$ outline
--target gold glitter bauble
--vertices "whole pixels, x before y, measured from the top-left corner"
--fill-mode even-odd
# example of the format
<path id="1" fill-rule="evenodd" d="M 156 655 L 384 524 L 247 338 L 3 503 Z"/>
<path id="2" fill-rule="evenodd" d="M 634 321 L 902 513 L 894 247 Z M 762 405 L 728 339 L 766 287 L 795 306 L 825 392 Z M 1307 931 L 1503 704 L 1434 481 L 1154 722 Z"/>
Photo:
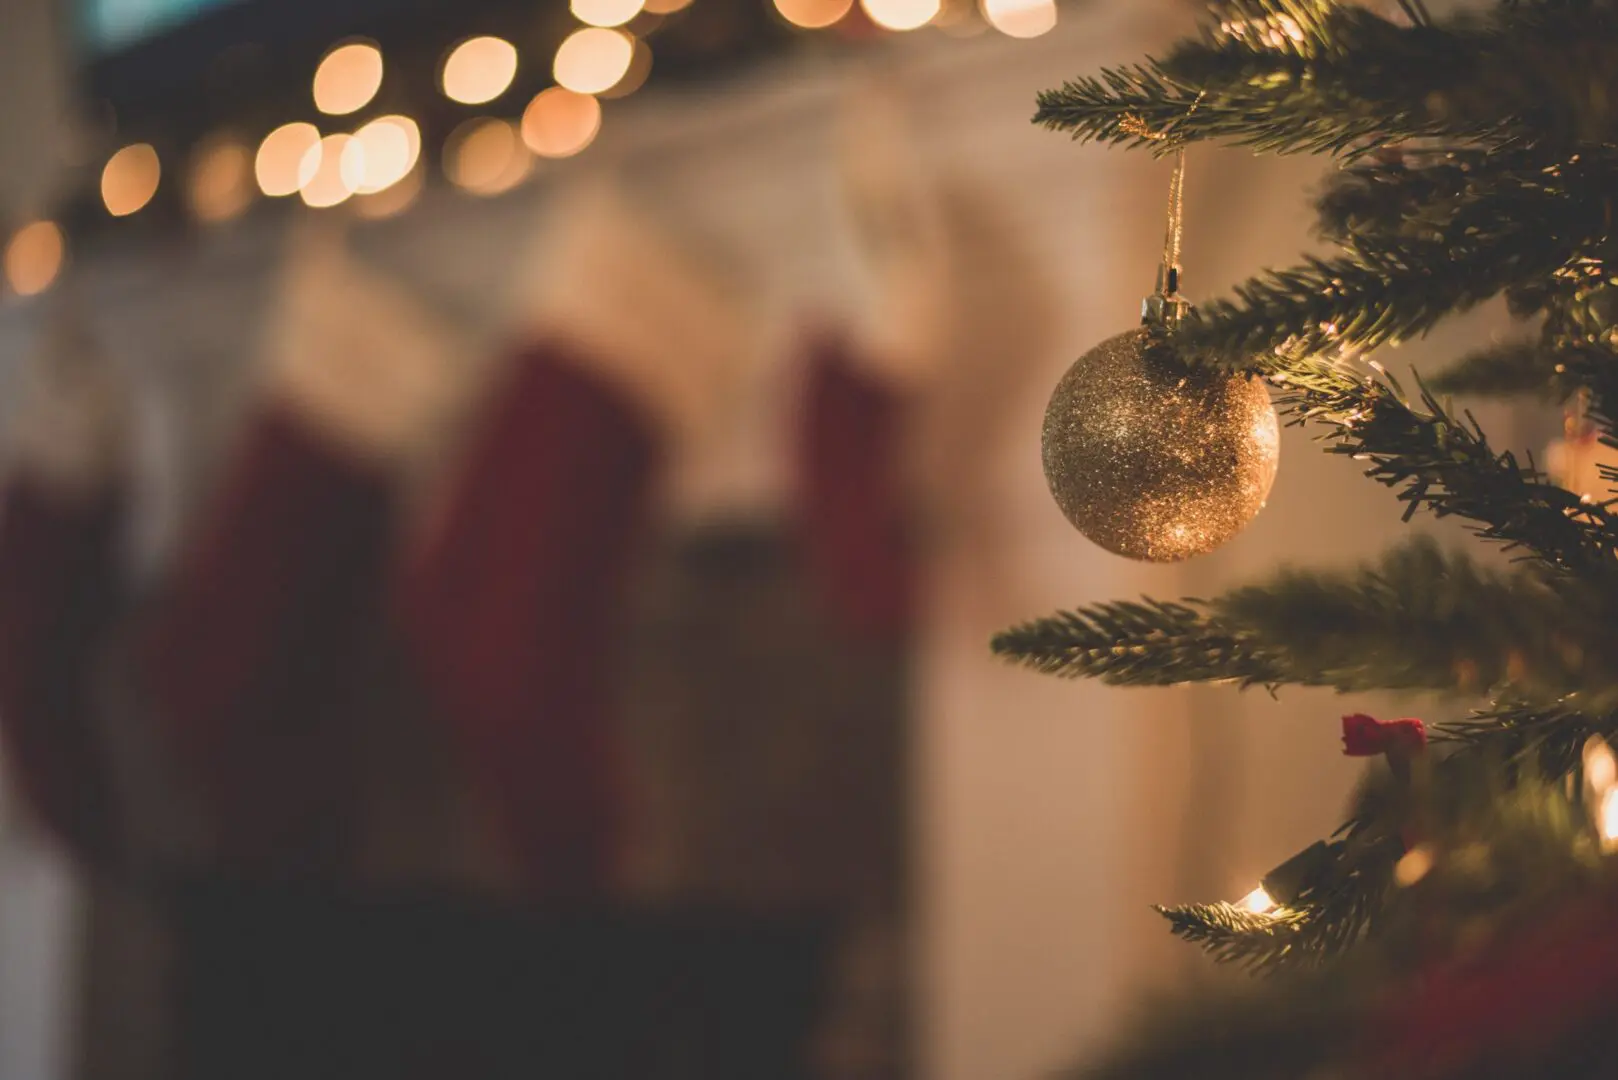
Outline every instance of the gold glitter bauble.
<path id="1" fill-rule="evenodd" d="M 1278 468 L 1279 422 L 1261 381 L 1190 368 L 1176 360 L 1145 326 L 1107 340 L 1079 359 L 1058 383 L 1046 412 L 1042 441 L 1044 471 L 1057 504 L 1081 533 L 1102 547 L 1132 559 L 1169 563 L 1209 552 L 1239 532 L 1262 508 Z"/>

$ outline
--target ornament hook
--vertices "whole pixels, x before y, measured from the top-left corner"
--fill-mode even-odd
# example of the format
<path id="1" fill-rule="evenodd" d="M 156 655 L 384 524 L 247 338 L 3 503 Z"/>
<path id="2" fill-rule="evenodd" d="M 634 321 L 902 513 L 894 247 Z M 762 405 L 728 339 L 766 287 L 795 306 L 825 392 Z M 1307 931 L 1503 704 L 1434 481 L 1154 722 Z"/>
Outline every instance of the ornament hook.
<path id="1" fill-rule="evenodd" d="M 1174 166 L 1171 175 L 1164 247 L 1153 294 L 1142 301 L 1142 324 L 1171 329 L 1177 326 L 1191 310 L 1191 305 L 1179 293 L 1180 268 L 1179 263 L 1183 233 L 1183 196 L 1185 165 L 1185 150 L 1182 144 L 1175 152 Z"/>
<path id="2" fill-rule="evenodd" d="M 1181 269 L 1179 264 L 1183 237 L 1183 201 L 1185 170 L 1185 140 L 1176 140 L 1167 209 L 1167 221 L 1163 252 L 1153 293 L 1142 302 L 1142 325 L 1173 330 L 1191 311 L 1193 306 L 1180 295 L 1179 282 Z M 1145 137 L 1162 140 L 1172 139 L 1178 120 L 1163 131 L 1154 133 L 1140 131 Z M 1186 112 L 1185 118 L 1190 118 L 1205 95 L 1200 92 Z"/>

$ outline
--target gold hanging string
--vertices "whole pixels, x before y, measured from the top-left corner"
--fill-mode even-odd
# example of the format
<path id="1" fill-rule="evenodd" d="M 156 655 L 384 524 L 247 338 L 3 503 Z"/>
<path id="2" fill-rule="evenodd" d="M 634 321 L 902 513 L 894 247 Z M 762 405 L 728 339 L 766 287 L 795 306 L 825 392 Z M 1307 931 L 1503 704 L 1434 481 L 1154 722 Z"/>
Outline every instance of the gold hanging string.
<path id="1" fill-rule="evenodd" d="M 1183 143 L 1175 152 L 1174 164 L 1171 176 L 1167 210 L 1167 222 L 1162 259 L 1163 276 L 1165 280 L 1159 286 L 1165 290 L 1165 295 L 1172 296 L 1178 292 L 1179 264 L 1183 233 L 1183 202 L 1185 163 L 1185 149 Z"/>
<path id="2" fill-rule="evenodd" d="M 1180 259 L 1182 250 L 1185 166 L 1185 140 L 1175 138 L 1175 129 L 1195 112 L 1206 92 L 1201 92 L 1188 108 L 1184 116 L 1160 131 L 1152 131 L 1137 114 L 1126 114 L 1118 123 L 1122 130 L 1143 139 L 1175 142 L 1174 163 L 1171 173 L 1164 244 L 1154 295 L 1143 304 L 1143 321 L 1161 324 L 1175 324 L 1190 307 L 1179 295 Z"/>

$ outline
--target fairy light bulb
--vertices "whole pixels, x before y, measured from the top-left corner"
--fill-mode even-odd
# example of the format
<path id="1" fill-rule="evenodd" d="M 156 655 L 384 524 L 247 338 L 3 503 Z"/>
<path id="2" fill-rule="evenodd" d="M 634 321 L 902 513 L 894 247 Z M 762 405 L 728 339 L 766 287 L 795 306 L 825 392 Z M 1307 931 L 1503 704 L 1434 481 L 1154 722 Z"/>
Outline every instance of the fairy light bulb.
<path id="1" fill-rule="evenodd" d="M 787 21 L 797 27 L 805 29 L 817 29 L 830 26 L 841 20 L 852 7 L 853 0 L 774 0 L 776 11 Z"/>
<path id="2" fill-rule="evenodd" d="M 384 69 L 382 53 L 375 45 L 367 42 L 354 42 L 338 46 L 327 53 L 318 66 L 312 83 L 312 96 L 317 109 L 329 115 L 344 115 L 356 112 L 372 100 L 381 86 Z"/>
<path id="3" fill-rule="evenodd" d="M 308 183 L 319 163 L 318 153 L 310 160 L 311 149 L 320 146 L 321 135 L 315 126 L 305 122 L 292 122 L 277 128 L 266 136 L 259 146 L 254 163 L 255 177 L 262 192 L 269 197 L 284 197 L 297 193 L 304 184 Z"/>
<path id="4" fill-rule="evenodd" d="M 601 106 L 595 98 L 556 86 L 541 91 L 530 103 L 521 119 L 521 137 L 534 153 L 546 158 L 564 158 L 579 153 L 595 139 L 601 124 Z"/>
<path id="5" fill-rule="evenodd" d="M 299 173 L 307 177 L 298 192 L 307 206 L 321 209 L 333 207 L 345 201 L 355 193 L 364 176 L 364 151 L 352 152 L 348 149 L 357 144 L 353 136 L 343 133 L 334 133 L 325 137 L 307 151 Z"/>
<path id="6" fill-rule="evenodd" d="M 472 105 L 486 103 L 501 95 L 512 83 L 518 67 L 518 54 L 515 46 L 503 39 L 491 36 L 481 36 L 466 40 L 454 48 L 445 60 L 441 74 L 441 88 L 446 97 L 458 103 Z"/>
<path id="7" fill-rule="evenodd" d="M 149 143 L 138 143 L 124 147 L 111 156 L 104 166 L 101 177 L 101 194 L 106 209 L 112 216 L 121 217 L 133 214 L 148 204 L 158 189 L 161 171 L 158 153 Z"/>
<path id="8" fill-rule="evenodd" d="M 1057 21 L 1057 12 L 1054 0 L 982 0 L 981 7 L 984 20 L 1000 32 L 1013 38 L 1030 38 L 1037 37 L 1053 29 Z"/>
<path id="9" fill-rule="evenodd" d="M 1618 848 L 1618 787 L 1613 787 L 1601 794 L 1596 825 L 1601 838 L 1603 851 L 1610 852 Z"/>
<path id="10" fill-rule="evenodd" d="M 343 175 L 352 180 L 357 194 L 375 194 L 403 180 L 415 166 L 420 152 L 420 131 L 414 120 L 402 115 L 390 115 L 377 118 L 358 129 L 343 150 L 346 160 L 340 163 Z"/>
<path id="11" fill-rule="evenodd" d="M 553 74 L 558 84 L 577 93 L 598 94 L 614 87 L 628 72 L 635 53 L 633 38 L 618 30 L 587 26 L 576 31 L 561 43 L 554 58 Z"/>
<path id="12" fill-rule="evenodd" d="M 1395 882 L 1402 887 L 1411 887 L 1423 879 L 1431 870 L 1435 861 L 1433 850 L 1429 845 L 1421 844 L 1412 848 L 1403 855 L 1395 865 L 1394 872 Z"/>
<path id="13" fill-rule="evenodd" d="M 253 174 L 254 158 L 252 148 L 230 135 L 218 135 L 204 140 L 193 153 L 190 166 L 187 198 L 194 216 L 200 221 L 214 223 L 227 221 L 241 214 L 248 207 L 254 192 Z"/>
<path id="14" fill-rule="evenodd" d="M 571 0 L 571 10 L 575 17 L 585 24 L 600 27 L 616 27 L 629 22 L 645 8 L 645 0 Z"/>
<path id="15" fill-rule="evenodd" d="M 910 31 L 925 25 L 940 13 L 941 0 L 861 0 L 861 5 L 872 22 L 885 29 L 893 31 Z"/>
<path id="16" fill-rule="evenodd" d="M 24 226 L 15 233 L 5 247 L 3 261 L 6 282 L 18 296 L 31 296 L 43 292 L 55 281 L 63 265 L 65 254 L 65 237 L 60 227 L 51 220 L 39 220 Z"/>
<path id="17" fill-rule="evenodd" d="M 1606 740 L 1598 735 L 1593 735 L 1586 742 L 1583 749 L 1583 765 L 1585 781 L 1593 792 L 1599 794 L 1611 789 L 1618 780 L 1618 762 Z"/>
<path id="18" fill-rule="evenodd" d="M 1239 900 L 1236 906 L 1247 912 L 1257 915 L 1268 915 L 1274 912 L 1279 906 L 1263 886 L 1259 885 Z"/>

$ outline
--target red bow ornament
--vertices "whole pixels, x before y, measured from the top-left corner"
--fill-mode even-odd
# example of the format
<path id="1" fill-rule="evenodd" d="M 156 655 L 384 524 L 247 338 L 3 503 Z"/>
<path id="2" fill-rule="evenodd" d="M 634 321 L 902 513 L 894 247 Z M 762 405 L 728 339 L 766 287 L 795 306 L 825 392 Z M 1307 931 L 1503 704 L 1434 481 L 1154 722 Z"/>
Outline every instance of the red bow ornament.
<path id="1" fill-rule="evenodd" d="M 1404 718 L 1383 722 L 1364 714 L 1343 715 L 1343 741 L 1345 755 L 1353 757 L 1369 757 L 1396 751 L 1402 753 L 1418 752 L 1426 748 L 1427 738 L 1424 723 L 1419 718 Z"/>

